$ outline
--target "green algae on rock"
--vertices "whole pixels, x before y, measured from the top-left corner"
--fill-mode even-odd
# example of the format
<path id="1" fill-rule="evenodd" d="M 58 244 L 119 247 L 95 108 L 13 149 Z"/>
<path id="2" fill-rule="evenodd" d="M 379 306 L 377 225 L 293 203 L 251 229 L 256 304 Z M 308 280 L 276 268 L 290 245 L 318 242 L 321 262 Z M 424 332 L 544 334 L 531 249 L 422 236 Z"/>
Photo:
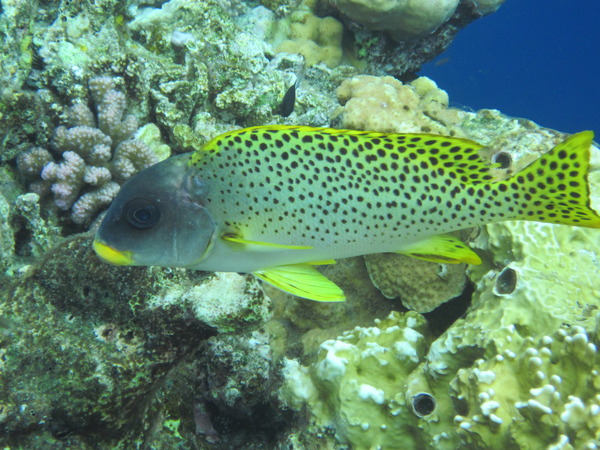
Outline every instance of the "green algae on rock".
<path id="1" fill-rule="evenodd" d="M 69 239 L 47 253 L 19 279 L 10 286 L 2 286 L 4 300 L 0 306 L 1 317 L 12 324 L 8 333 L 0 335 L 0 345 L 3 356 L 0 385 L 2 389 L 2 413 L 0 417 L 0 431 L 10 445 L 30 446 L 42 439 L 49 445 L 55 445 L 58 439 L 81 448 L 91 448 L 93 441 L 111 445 L 118 441 L 131 443 L 142 436 L 151 437 L 155 420 L 160 417 L 161 403 L 155 396 L 172 370 L 198 349 L 200 343 L 215 333 L 209 324 L 197 320 L 188 303 L 169 300 L 178 291 L 202 283 L 206 274 L 173 270 L 114 268 L 98 262 L 90 248 L 89 237 L 84 235 Z M 225 317 L 218 318 L 221 325 L 231 327 L 235 323 L 249 323 L 248 308 L 242 303 L 239 310 L 230 309 L 227 316 L 231 323 L 227 326 Z M 257 306 L 257 310 L 266 312 L 269 308 Z M 258 315 L 255 325 L 265 318 Z M 160 298 L 166 300 L 158 307 Z"/>

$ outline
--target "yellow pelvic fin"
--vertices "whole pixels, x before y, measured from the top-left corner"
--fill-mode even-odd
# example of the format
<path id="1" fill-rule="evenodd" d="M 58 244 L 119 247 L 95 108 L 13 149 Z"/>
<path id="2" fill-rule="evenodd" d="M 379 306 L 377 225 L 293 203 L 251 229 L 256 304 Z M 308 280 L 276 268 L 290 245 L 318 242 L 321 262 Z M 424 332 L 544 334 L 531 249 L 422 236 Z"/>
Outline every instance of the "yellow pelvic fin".
<path id="1" fill-rule="evenodd" d="M 286 292 L 296 296 L 316 301 L 325 302 L 332 302 L 345 301 L 345 296 L 342 290 L 335 284 L 323 275 L 312 266 L 308 264 L 296 264 L 273 267 L 256 272 L 253 274 L 260 279 Z"/>
<path id="2" fill-rule="evenodd" d="M 256 241 L 248 240 L 242 238 L 235 234 L 229 233 L 221 236 L 224 241 L 235 244 L 240 244 L 246 246 L 251 246 L 253 251 L 267 251 L 277 249 L 286 249 L 299 250 L 312 249 L 312 246 L 304 246 L 290 245 L 278 244 L 260 241 Z"/>
<path id="3" fill-rule="evenodd" d="M 439 235 L 409 245 L 395 252 L 396 253 L 407 255 L 419 259 L 432 262 L 452 264 L 465 263 L 478 265 L 482 262 L 479 256 L 465 244 L 455 237 L 450 235 Z"/>

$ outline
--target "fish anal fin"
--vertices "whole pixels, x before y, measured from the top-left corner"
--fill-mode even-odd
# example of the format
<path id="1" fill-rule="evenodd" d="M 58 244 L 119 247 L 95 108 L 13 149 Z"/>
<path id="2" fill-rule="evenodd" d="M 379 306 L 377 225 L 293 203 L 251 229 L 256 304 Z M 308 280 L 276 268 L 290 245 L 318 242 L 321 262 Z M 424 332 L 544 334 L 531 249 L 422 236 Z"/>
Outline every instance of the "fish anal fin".
<path id="1" fill-rule="evenodd" d="M 308 264 L 296 264 L 273 267 L 258 271 L 253 274 L 262 281 L 266 282 L 283 291 L 299 297 L 321 302 L 334 302 L 345 301 L 345 296 L 342 290 L 334 283 L 328 279 L 312 266 Z"/>
<path id="2" fill-rule="evenodd" d="M 431 262 L 453 264 L 464 263 L 478 265 L 482 262 L 480 257 L 470 248 L 456 237 L 449 235 L 440 235 L 410 244 L 395 252 L 396 253 L 407 255 L 415 258 Z"/>

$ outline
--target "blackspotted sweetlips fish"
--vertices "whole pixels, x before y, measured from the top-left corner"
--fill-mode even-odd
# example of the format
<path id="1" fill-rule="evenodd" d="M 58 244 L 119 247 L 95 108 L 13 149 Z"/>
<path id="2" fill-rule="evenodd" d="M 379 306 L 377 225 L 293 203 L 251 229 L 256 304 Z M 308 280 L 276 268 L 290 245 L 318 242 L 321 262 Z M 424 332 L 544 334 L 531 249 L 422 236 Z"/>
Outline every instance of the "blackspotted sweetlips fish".
<path id="1" fill-rule="evenodd" d="M 467 139 L 427 134 L 392 134 L 295 126 L 272 125 L 235 130 L 216 137 L 195 152 L 172 157 L 137 174 L 124 185 L 110 207 L 99 228 L 93 246 L 100 257 L 111 264 L 180 267 L 210 271 L 249 273 L 293 295 L 320 301 L 344 301 L 344 292 L 313 266 L 333 263 L 335 259 L 375 253 L 399 252 L 432 262 L 481 264 L 480 256 L 448 232 L 498 221 L 517 219 L 600 228 L 600 217 L 590 206 L 588 171 L 593 132 L 576 133 L 509 179 L 501 180 L 493 175 L 495 165 L 483 160 L 478 153 L 483 146 Z"/>

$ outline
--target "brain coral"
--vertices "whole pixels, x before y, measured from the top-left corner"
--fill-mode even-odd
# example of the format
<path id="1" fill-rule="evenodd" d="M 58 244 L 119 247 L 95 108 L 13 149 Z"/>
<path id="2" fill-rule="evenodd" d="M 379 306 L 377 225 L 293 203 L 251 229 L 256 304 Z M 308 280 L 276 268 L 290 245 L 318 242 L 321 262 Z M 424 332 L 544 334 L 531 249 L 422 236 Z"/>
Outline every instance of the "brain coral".
<path id="1" fill-rule="evenodd" d="M 465 264 L 448 264 L 434 263 L 415 259 L 408 256 L 396 254 L 374 254 L 365 256 L 365 260 L 372 283 L 388 298 L 399 298 L 406 308 L 422 313 L 429 312 L 451 299 L 460 295 L 463 291 L 467 281 Z"/>

